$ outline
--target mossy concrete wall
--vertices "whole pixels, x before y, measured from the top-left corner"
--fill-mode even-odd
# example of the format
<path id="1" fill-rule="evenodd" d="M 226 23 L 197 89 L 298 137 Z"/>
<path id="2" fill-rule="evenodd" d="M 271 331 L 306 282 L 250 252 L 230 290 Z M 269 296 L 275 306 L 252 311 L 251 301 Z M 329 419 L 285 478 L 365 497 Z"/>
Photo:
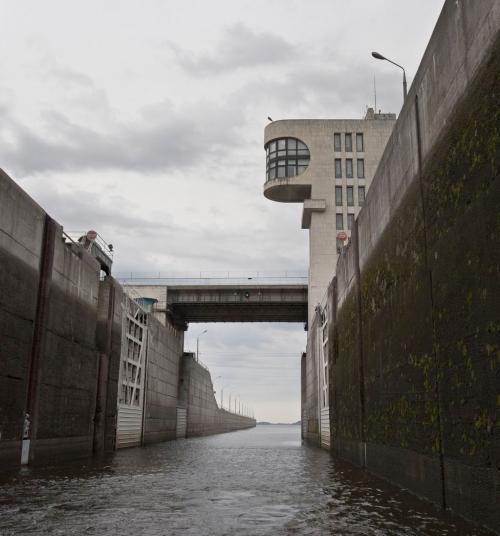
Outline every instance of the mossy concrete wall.
<path id="1" fill-rule="evenodd" d="M 336 314 L 330 361 L 331 378 L 330 387 L 332 444 L 335 452 L 441 505 L 500 532 L 500 432 L 498 419 L 500 408 L 500 191 L 499 178 L 500 148 L 500 3 L 486 0 L 482 2 L 446 2 L 441 15 L 355 227 L 351 244 L 340 257 L 336 273 Z"/>
<path id="2" fill-rule="evenodd" d="M 320 445 L 320 432 L 319 389 L 318 350 L 317 346 L 318 342 L 318 338 L 314 336 L 309 336 L 307 343 L 307 350 L 305 354 L 302 358 L 301 367 L 301 386 L 302 384 L 301 402 L 302 438 L 306 441 L 316 445 Z M 315 314 L 310 331 L 312 334 L 317 332 L 318 328 L 318 318 Z"/>

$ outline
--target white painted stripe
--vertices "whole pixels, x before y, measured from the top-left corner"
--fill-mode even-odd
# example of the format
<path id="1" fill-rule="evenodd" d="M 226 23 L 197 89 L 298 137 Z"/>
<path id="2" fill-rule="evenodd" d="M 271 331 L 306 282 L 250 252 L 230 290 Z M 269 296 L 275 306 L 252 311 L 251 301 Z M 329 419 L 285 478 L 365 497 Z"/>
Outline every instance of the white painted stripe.
<path id="1" fill-rule="evenodd" d="M 141 444 L 142 422 L 142 408 L 129 406 L 130 405 L 119 404 L 118 409 L 117 432 L 117 439 L 116 448 L 122 448 L 134 446 L 138 446 Z"/>
<path id="2" fill-rule="evenodd" d="M 185 438 L 187 429 L 187 412 L 186 408 L 182 408 L 178 407 L 177 410 L 177 417 L 176 438 Z"/>
<path id="3" fill-rule="evenodd" d="M 327 407 L 321 409 L 320 420 L 321 442 L 321 446 L 329 448 L 330 446 L 330 427 L 329 408 Z"/>

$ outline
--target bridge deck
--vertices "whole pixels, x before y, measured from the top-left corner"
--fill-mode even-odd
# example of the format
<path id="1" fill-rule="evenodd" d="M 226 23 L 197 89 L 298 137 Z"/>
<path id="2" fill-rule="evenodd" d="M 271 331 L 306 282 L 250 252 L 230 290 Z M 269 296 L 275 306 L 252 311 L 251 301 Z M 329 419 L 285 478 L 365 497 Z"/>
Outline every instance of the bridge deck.
<path id="1" fill-rule="evenodd" d="M 178 322 L 307 322 L 307 284 L 292 284 L 226 285 L 175 285 L 169 286 L 163 285 L 133 286 L 134 294 L 157 299 L 155 310 L 167 312 Z"/>

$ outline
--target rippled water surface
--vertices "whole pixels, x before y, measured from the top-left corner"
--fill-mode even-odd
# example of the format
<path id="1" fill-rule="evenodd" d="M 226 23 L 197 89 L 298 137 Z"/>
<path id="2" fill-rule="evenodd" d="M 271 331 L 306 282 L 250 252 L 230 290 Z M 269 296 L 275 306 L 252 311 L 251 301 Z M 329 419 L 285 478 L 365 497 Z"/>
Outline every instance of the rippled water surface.
<path id="1" fill-rule="evenodd" d="M 147 447 L 120 451 L 104 462 L 80 462 L 64 466 L 25 470 L 0 477 L 0 535 L 166 535 L 330 535 L 482 535 L 490 533 L 469 526 L 456 518 L 439 512 L 426 503 L 348 465 L 333 460 L 327 452 L 300 444 L 300 426 L 259 426 L 255 429 L 208 437 L 175 441 Z"/>

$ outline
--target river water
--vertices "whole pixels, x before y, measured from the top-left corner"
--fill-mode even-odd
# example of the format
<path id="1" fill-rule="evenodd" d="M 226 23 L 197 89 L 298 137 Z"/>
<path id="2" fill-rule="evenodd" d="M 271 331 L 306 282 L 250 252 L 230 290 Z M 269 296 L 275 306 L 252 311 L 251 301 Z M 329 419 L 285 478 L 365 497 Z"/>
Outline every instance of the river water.
<path id="1" fill-rule="evenodd" d="M 278 535 L 484 535 L 490 533 L 473 527 L 386 483 L 346 464 L 333 460 L 328 453 L 317 448 L 300 445 L 300 426 L 261 425 L 254 429 L 207 437 L 174 441 L 146 447 L 119 451 L 107 460 L 81 462 L 55 467 L 31 468 L 0 476 L 0 532 L 1 536 L 20 535 L 108 535 L 127 536 Z"/>

